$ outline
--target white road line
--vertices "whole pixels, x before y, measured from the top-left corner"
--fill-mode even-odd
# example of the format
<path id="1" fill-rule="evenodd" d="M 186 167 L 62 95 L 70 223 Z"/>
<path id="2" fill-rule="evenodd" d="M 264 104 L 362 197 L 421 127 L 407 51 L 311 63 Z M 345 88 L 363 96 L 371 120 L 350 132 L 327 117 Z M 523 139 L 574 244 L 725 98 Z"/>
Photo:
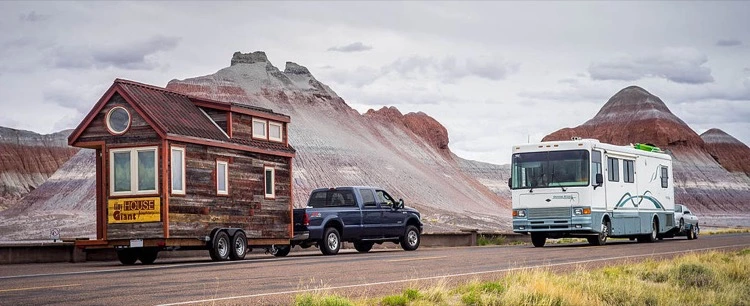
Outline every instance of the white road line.
<path id="1" fill-rule="evenodd" d="M 318 291 L 324 291 L 362 287 L 392 284 L 418 281 L 438 279 L 467 276 L 514 271 L 535 268 L 533 269 L 569 265 L 576 265 L 604 261 L 625 259 L 653 255 L 665 255 L 696 252 L 729 248 L 750 246 L 750 244 L 738 244 L 734 245 L 706 248 L 660 253 L 645 254 L 622 256 L 570 262 L 532 266 L 527 266 L 494 270 L 488 271 L 471 272 L 428 277 L 415 278 L 398 280 L 378 282 L 331 287 L 283 291 L 245 295 L 199 300 L 162 304 L 156 306 L 167 306 L 192 304 L 222 301 L 236 299 L 251 298 L 276 295 L 294 294 Z"/>
<path id="2" fill-rule="evenodd" d="M 6 292 L 23 291 L 33 290 L 44 289 L 48 289 L 59 288 L 68 287 L 81 286 L 81 284 L 69 284 L 67 285 L 60 285 L 48 286 L 32 287 L 18 288 L 4 289 L 0 289 L 0 293 Z"/>
<path id="3" fill-rule="evenodd" d="M 388 262 L 395 262 L 414 261 L 423 260 L 436 259 L 445 258 L 448 256 L 433 256 L 431 257 L 427 257 L 407 258 L 390 260 L 385 260 Z"/>

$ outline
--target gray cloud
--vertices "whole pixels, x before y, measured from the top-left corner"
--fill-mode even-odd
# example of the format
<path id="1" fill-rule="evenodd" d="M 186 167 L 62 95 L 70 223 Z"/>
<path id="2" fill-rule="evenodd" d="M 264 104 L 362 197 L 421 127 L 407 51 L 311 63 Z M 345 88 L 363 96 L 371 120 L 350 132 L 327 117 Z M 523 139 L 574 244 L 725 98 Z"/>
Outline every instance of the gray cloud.
<path id="1" fill-rule="evenodd" d="M 19 20 L 23 22 L 37 22 L 49 20 L 51 16 L 49 15 L 36 13 L 36 11 L 30 11 L 32 12 L 21 14 L 19 16 Z"/>
<path id="2" fill-rule="evenodd" d="M 721 39 L 716 42 L 716 45 L 722 47 L 726 47 L 737 46 L 742 45 L 742 41 L 734 39 Z"/>
<path id="3" fill-rule="evenodd" d="M 614 80 L 633 81 L 648 77 L 664 78 L 676 83 L 691 84 L 700 84 L 709 83 L 714 81 L 710 68 L 702 66 L 708 61 L 707 56 L 692 48 L 668 48 L 658 52 L 636 56 L 626 55 L 604 61 L 591 63 L 588 71 L 593 80 Z"/>
<path id="4" fill-rule="evenodd" d="M 332 47 L 328 49 L 328 51 L 343 52 L 359 52 L 371 50 L 374 47 L 366 45 L 365 45 L 361 42 L 355 42 L 348 45 L 337 47 Z"/>
<path id="5" fill-rule="evenodd" d="M 160 65 L 154 61 L 149 60 L 149 56 L 162 51 L 169 51 L 175 49 L 181 40 L 179 37 L 154 36 L 146 40 L 133 42 L 123 42 L 117 45 L 82 46 L 68 47 L 60 47 L 54 53 L 52 65 L 57 68 L 69 68 L 80 69 L 97 68 L 101 69 L 111 67 L 132 70 L 151 70 L 156 68 Z"/>
<path id="6" fill-rule="evenodd" d="M 107 84 L 99 84 L 91 85 L 79 83 L 74 83 L 64 80 L 57 79 L 53 81 L 42 90 L 42 97 L 45 102 L 67 108 L 76 110 L 80 114 L 86 114 L 91 108 L 93 104 L 106 89 Z"/>
<path id="7" fill-rule="evenodd" d="M 384 74 L 395 72 L 405 77 L 414 77 L 418 75 L 425 75 L 434 74 L 443 81 L 452 82 L 465 77 L 474 76 L 481 78 L 492 80 L 498 80 L 505 79 L 508 75 L 518 71 L 519 64 L 496 59 L 484 58 L 469 58 L 461 61 L 453 57 L 447 57 L 440 59 L 429 57 L 412 56 L 412 57 L 401 58 L 382 68 Z"/>

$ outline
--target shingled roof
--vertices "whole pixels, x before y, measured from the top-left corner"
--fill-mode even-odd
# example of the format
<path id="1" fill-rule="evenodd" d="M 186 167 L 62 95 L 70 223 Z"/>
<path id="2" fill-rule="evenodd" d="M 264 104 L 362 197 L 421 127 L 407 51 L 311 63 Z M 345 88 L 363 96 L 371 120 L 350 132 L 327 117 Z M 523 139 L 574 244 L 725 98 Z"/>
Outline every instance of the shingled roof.
<path id="1" fill-rule="evenodd" d="M 237 105 L 263 115 L 289 122 L 288 116 L 276 113 L 269 109 L 205 99 L 187 95 L 159 87 L 123 79 L 116 79 L 103 99 L 116 91 L 127 101 L 144 113 L 148 120 L 162 137 L 171 139 L 177 137 L 181 140 L 207 141 L 211 144 L 216 145 L 225 144 L 233 148 L 255 151 L 259 150 L 286 153 L 285 155 L 296 153 L 292 147 L 285 144 L 253 140 L 249 141 L 231 138 L 208 117 L 197 105 L 208 105 L 229 111 L 236 110 Z M 100 100 L 88 116 L 69 137 L 69 143 L 73 143 L 107 101 Z"/>

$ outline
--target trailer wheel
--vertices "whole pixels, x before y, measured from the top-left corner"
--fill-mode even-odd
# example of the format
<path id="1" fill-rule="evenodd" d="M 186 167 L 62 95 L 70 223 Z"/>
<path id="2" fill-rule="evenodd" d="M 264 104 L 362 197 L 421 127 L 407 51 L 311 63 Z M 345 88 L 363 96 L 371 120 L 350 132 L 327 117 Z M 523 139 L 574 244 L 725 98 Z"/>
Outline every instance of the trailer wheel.
<path id="1" fill-rule="evenodd" d="M 230 260 L 240 260 L 244 259 L 247 252 L 247 239 L 245 234 L 241 231 L 237 231 L 232 238 L 230 253 Z"/>
<path id="2" fill-rule="evenodd" d="M 408 225 L 406 228 L 405 234 L 402 238 L 400 242 L 403 249 L 407 251 L 412 251 L 416 250 L 419 246 L 421 241 L 419 230 L 413 225 Z"/>
<path id="3" fill-rule="evenodd" d="M 138 255 L 138 259 L 140 260 L 142 264 L 153 264 L 157 258 L 159 250 L 156 248 L 145 248 L 141 249 Z"/>
<path id="4" fill-rule="evenodd" d="M 230 249 L 230 245 L 229 238 L 226 232 L 222 231 L 216 234 L 214 241 L 213 239 L 212 245 L 209 251 L 212 260 L 217 261 L 223 261 L 229 258 Z"/>
<path id="5" fill-rule="evenodd" d="M 117 256 L 119 261 L 124 265 L 132 265 L 137 261 L 138 257 L 138 251 L 134 249 L 131 249 L 127 248 L 125 249 L 121 249 L 117 250 Z"/>
<path id="6" fill-rule="evenodd" d="M 546 235 L 542 233 L 531 233 L 531 237 L 532 243 L 534 246 L 535 247 L 542 247 L 545 245 L 546 241 Z"/>
<path id="7" fill-rule="evenodd" d="M 359 241 L 355 241 L 353 244 L 355 248 L 358 252 L 365 253 L 369 252 L 372 248 L 374 244 L 373 242 Z"/>
<path id="8" fill-rule="evenodd" d="M 340 235 L 337 229 L 333 227 L 327 227 L 324 233 L 323 240 L 320 244 L 320 248 L 321 252 L 325 255 L 334 255 L 338 253 L 340 249 L 341 245 Z"/>
<path id="9" fill-rule="evenodd" d="M 284 257 L 288 255 L 290 253 L 291 247 L 290 245 L 285 245 L 281 246 L 274 246 L 271 250 L 271 254 L 276 257 Z"/>

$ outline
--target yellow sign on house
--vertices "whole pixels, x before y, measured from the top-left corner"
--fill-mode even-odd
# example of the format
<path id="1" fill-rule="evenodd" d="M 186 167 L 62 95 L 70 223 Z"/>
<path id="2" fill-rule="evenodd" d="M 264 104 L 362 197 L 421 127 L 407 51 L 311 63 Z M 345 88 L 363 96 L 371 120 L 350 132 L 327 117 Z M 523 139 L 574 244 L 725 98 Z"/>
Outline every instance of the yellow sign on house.
<path id="1" fill-rule="evenodd" d="M 134 198 L 112 199 L 108 201 L 108 223 L 132 223 L 153 222 L 157 222 L 161 221 L 161 214 L 160 197 L 152 197 L 150 198 Z"/>

